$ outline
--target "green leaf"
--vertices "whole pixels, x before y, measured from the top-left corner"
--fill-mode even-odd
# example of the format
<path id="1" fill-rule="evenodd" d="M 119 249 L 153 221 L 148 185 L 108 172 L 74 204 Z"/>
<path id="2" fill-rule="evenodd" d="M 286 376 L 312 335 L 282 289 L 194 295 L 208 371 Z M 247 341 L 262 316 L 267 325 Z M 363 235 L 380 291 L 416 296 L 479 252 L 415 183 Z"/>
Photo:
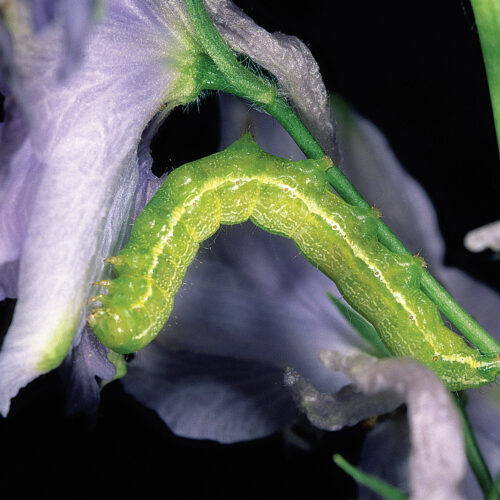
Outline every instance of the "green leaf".
<path id="1" fill-rule="evenodd" d="M 336 464 L 356 481 L 388 500 L 405 500 L 409 497 L 403 492 L 397 488 L 374 476 L 365 473 L 345 460 L 341 455 L 336 454 L 332 457 Z"/>
<path id="2" fill-rule="evenodd" d="M 470 0 L 473 10 L 479 35 L 489 87 L 499 150 L 500 150 L 500 0 Z"/>

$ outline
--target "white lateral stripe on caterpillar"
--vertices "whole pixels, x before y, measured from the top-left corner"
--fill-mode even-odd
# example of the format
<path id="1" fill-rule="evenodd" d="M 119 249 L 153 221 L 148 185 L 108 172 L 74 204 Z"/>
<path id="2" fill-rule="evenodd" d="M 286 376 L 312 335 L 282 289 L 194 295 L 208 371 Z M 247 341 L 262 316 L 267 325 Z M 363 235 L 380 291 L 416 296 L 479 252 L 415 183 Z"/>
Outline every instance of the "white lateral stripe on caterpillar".
<path id="1" fill-rule="evenodd" d="M 434 370 L 454 390 L 481 385 L 493 381 L 499 369 L 500 361 L 496 355 L 483 356 L 444 326 L 436 307 L 420 289 L 422 262 L 416 257 L 394 254 L 377 241 L 377 213 L 373 210 L 350 206 L 332 192 L 325 172 L 331 165 L 331 160 L 293 162 L 272 156 L 262 151 L 249 136 L 245 136 L 224 151 L 180 167 L 173 172 L 137 219 L 128 244 L 118 256 L 108 259 L 115 267 L 118 278 L 104 285 L 109 291 L 108 296 L 98 295 L 101 305 L 89 317 L 89 322 L 102 342 L 118 352 L 132 352 L 141 348 L 154 338 L 167 319 L 173 306 L 173 300 L 188 266 L 194 258 L 200 242 L 215 232 L 221 224 L 234 224 L 250 219 L 264 230 L 293 239 L 299 249 L 308 260 L 332 279 L 348 303 L 371 322 L 388 348 L 396 355 L 414 357 Z"/>

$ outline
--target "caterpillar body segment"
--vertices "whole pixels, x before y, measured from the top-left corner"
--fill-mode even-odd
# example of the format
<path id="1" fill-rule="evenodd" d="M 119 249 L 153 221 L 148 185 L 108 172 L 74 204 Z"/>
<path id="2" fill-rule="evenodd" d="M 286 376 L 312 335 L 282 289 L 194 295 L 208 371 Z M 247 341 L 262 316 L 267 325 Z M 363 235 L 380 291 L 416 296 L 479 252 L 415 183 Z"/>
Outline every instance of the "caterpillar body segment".
<path id="1" fill-rule="evenodd" d="M 237 224 L 249 219 L 265 231 L 292 239 L 306 259 L 332 279 L 348 303 L 374 325 L 386 347 L 396 356 L 411 356 L 433 369 L 452 391 L 493 382 L 500 368 L 500 361 L 496 355 L 483 356 L 445 326 L 436 307 L 420 289 L 422 258 L 392 253 L 377 241 L 377 211 L 348 205 L 331 191 L 325 172 L 332 165 L 329 159 L 294 162 L 271 156 L 260 149 L 249 135 L 244 136 L 222 152 L 180 167 L 170 174 L 163 185 L 138 217 L 127 245 L 118 255 L 109 259 L 118 278 L 105 284 L 109 294 L 97 296 L 101 305 L 90 314 L 89 323 L 100 340 L 114 351 L 124 353 L 137 351 L 154 339 L 169 317 L 174 299 L 188 267 L 195 257 L 201 242 L 215 233 L 221 224 Z"/>

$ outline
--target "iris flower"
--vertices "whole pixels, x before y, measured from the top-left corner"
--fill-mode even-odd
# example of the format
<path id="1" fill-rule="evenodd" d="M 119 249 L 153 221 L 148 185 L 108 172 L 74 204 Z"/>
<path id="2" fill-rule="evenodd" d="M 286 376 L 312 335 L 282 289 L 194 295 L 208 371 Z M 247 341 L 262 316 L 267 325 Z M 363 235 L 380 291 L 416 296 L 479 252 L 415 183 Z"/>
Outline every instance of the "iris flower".
<path id="1" fill-rule="evenodd" d="M 130 223 L 162 182 L 151 173 L 150 140 L 171 108 L 196 100 L 202 84 L 194 68 L 204 55 L 182 0 L 115 0 L 78 2 L 79 16 L 68 16 L 73 2 L 69 0 L 52 3 L 20 1 L 2 7 L 4 20 L 0 33 L 6 118 L 0 129 L 0 297 L 18 297 L 15 314 L 0 353 L 0 411 L 6 416 L 11 400 L 22 386 L 64 362 L 73 384 L 75 403 L 88 410 L 96 409 L 100 380 L 112 380 L 122 366 L 85 326 L 85 303 L 95 292 L 92 283 L 111 273 L 103 259 L 116 253 L 127 239 Z M 141 402 L 157 411 L 173 431 L 182 436 L 232 442 L 266 436 L 290 421 L 300 407 L 317 427 L 333 430 L 407 403 L 411 437 L 410 480 L 395 475 L 394 483 L 407 484 L 416 499 L 435 491 L 443 498 L 460 498 L 459 486 L 467 471 L 460 424 L 448 394 L 436 376 L 412 360 L 380 359 L 324 294 L 334 290 L 333 284 L 302 259 L 289 241 L 279 240 L 246 225 L 224 230 L 187 273 L 186 285 L 178 294 L 171 321 L 155 342 L 136 355 L 123 379 L 124 387 Z M 500 300 L 490 290 L 458 271 L 442 266 L 444 248 L 431 205 L 419 185 L 401 169 L 381 135 L 370 124 L 339 105 L 338 135 L 317 65 L 306 47 L 296 38 L 264 32 L 229 1 L 208 0 L 206 6 L 220 32 L 234 50 L 248 56 L 275 75 L 280 86 L 312 133 L 348 174 L 358 188 L 381 209 L 389 225 L 410 248 L 425 248 L 425 257 L 436 275 L 487 329 Z M 269 116 L 253 113 L 256 141 L 270 153 L 300 158 L 300 153 Z M 236 139 L 241 130 L 242 103 L 232 98 L 224 100 L 223 147 Z M 369 463 L 372 452 L 368 443 L 364 462 Z M 378 179 L 384 179 L 384 191 L 377 190 Z"/>

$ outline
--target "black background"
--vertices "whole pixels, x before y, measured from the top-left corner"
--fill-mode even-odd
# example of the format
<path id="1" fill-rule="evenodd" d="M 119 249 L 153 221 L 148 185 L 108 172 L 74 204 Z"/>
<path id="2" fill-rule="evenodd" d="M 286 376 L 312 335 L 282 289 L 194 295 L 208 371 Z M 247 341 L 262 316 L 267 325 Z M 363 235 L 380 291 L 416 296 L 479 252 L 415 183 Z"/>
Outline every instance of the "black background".
<path id="1" fill-rule="evenodd" d="M 295 35 L 305 41 L 318 61 L 328 89 L 338 93 L 383 130 L 402 164 L 423 184 L 435 204 L 443 234 L 447 243 L 447 263 L 461 268 L 499 288 L 499 266 L 490 252 L 471 254 L 463 248 L 462 240 L 467 230 L 500 218 L 498 152 L 480 47 L 470 5 L 460 0 L 409 2 L 318 1 L 293 7 L 289 1 L 260 2 L 241 0 L 235 2 L 266 29 Z M 0 450 L 7 463 L 3 467 L 2 484 L 13 484 L 19 496 L 27 486 L 54 495 L 84 491 L 98 497 L 105 493 L 176 498 L 355 498 L 355 485 L 332 465 L 331 456 L 336 451 L 355 462 L 366 430 L 362 425 L 334 433 L 317 432 L 300 419 L 293 429 L 311 444 L 308 453 L 292 446 L 282 432 L 263 440 L 227 446 L 175 438 L 154 414 L 122 392 L 119 384 L 111 384 L 103 390 L 101 407 L 95 419 L 64 417 L 64 388 L 55 371 L 33 382 L 14 400 L 8 420 L 0 419 Z M 218 109 L 214 96 L 203 101 L 200 112 L 177 110 L 167 119 L 153 145 L 153 155 L 158 165 L 172 167 L 217 150 L 218 134 L 214 121 Z M 12 300 L 0 304 L 5 319 L 12 312 Z"/>

